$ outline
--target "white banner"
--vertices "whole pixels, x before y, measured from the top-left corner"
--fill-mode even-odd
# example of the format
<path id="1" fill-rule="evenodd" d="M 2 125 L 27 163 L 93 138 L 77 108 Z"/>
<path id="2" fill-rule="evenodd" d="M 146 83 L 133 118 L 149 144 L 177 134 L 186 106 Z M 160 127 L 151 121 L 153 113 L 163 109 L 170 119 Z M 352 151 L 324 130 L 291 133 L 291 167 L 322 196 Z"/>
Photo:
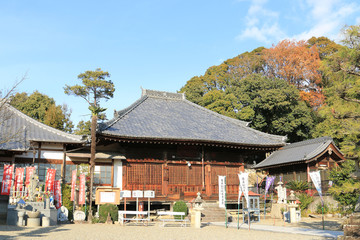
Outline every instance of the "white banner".
<path id="1" fill-rule="evenodd" d="M 218 176 L 219 182 L 219 208 L 225 208 L 225 199 L 226 195 L 225 197 L 226 191 L 226 176 Z"/>
<path id="2" fill-rule="evenodd" d="M 239 189 L 238 204 L 240 204 L 240 199 L 243 192 L 247 203 L 248 208 L 249 207 L 249 203 L 248 186 L 248 173 L 240 173 L 239 175 L 238 173 L 239 181 Z"/>
<path id="3" fill-rule="evenodd" d="M 314 185 L 317 190 L 322 201 L 323 201 L 322 195 L 321 184 L 321 180 L 320 171 L 312 171 L 314 172 L 309 172 L 309 174 L 311 178 L 312 182 L 313 180 Z"/>

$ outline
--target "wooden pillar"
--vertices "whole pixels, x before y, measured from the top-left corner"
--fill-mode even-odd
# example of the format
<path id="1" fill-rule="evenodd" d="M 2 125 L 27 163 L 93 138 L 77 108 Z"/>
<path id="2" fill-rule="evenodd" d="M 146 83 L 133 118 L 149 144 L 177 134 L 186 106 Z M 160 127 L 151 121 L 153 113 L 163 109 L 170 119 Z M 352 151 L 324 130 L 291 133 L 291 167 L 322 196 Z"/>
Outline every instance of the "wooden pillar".
<path id="1" fill-rule="evenodd" d="M 162 164 L 162 194 L 163 196 L 167 196 L 168 192 L 169 175 L 169 171 L 167 163 L 167 151 L 165 151 L 163 157 L 165 162 L 166 163 Z"/>
<path id="2" fill-rule="evenodd" d="M 111 174 L 111 186 L 114 187 L 114 159 L 112 159 Z"/>
<path id="3" fill-rule="evenodd" d="M 311 181 L 309 173 L 310 173 L 310 167 L 308 162 L 307 164 L 307 181 L 310 182 Z"/>
<path id="4" fill-rule="evenodd" d="M 169 171 L 167 163 L 164 163 L 162 166 L 162 194 L 163 196 L 167 196 L 168 192 L 169 175 Z"/>
<path id="5" fill-rule="evenodd" d="M 65 183 L 66 173 L 66 146 L 64 143 L 63 150 L 63 162 L 61 168 L 61 179 L 62 183 Z"/>
<path id="6" fill-rule="evenodd" d="M 212 194 L 211 176 L 211 165 L 209 164 L 205 166 L 205 188 L 206 194 L 207 196 L 211 196 Z"/>
<path id="7" fill-rule="evenodd" d="M 205 172 L 204 163 L 204 157 L 205 159 L 204 152 L 204 146 L 202 146 L 202 155 L 201 153 L 202 157 L 202 174 L 201 172 L 202 176 L 202 191 L 206 190 L 205 189 L 205 174 L 204 170 Z"/>
<path id="8" fill-rule="evenodd" d="M 41 145 L 42 145 L 40 141 L 38 144 L 38 154 L 37 158 L 38 162 L 40 162 L 41 156 Z"/>

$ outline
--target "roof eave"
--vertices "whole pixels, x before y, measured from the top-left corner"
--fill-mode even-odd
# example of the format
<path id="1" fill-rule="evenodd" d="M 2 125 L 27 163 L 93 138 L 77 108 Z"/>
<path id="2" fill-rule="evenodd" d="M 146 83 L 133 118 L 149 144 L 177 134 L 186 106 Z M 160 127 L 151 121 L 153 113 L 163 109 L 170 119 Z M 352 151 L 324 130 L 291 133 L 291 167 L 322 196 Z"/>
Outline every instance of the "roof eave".
<path id="1" fill-rule="evenodd" d="M 181 143 L 187 143 L 201 145 L 226 145 L 230 147 L 232 146 L 236 147 L 268 148 L 279 148 L 285 145 L 287 143 L 269 144 L 260 144 L 238 143 L 234 142 L 214 141 L 202 139 L 185 139 L 165 138 L 147 137 L 125 136 L 121 136 L 103 133 L 100 133 L 99 136 L 107 137 L 113 139 L 111 140 L 126 141 L 152 141 L 156 142 L 157 141 Z"/>

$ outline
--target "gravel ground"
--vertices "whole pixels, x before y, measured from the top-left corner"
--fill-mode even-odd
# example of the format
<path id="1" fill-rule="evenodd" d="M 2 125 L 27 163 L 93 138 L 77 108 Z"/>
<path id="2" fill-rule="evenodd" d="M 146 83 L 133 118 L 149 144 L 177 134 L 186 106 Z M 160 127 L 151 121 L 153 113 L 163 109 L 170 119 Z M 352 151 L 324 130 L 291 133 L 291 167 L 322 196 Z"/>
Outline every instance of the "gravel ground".
<path id="1" fill-rule="evenodd" d="M 112 225 L 100 224 L 65 224 L 56 226 L 33 228 L 0 225 L 0 239 L 12 240 L 17 239 L 53 239 L 51 240 L 64 239 L 68 240 L 77 239 L 81 240 L 96 239 L 140 239 L 153 240 L 158 239 L 177 240 L 190 239 L 188 240 L 204 239 L 208 240 L 217 239 L 240 239 L 244 240 L 249 239 L 253 240 L 258 239 L 287 239 L 296 240 L 319 239 L 324 239 L 324 238 L 312 236 L 280 233 L 262 231 L 235 229 L 216 226 L 205 226 L 200 229 L 189 227 L 172 226 L 160 227 L 156 224 L 150 224 L 149 226 L 133 225 L 121 226 L 116 224 Z"/>

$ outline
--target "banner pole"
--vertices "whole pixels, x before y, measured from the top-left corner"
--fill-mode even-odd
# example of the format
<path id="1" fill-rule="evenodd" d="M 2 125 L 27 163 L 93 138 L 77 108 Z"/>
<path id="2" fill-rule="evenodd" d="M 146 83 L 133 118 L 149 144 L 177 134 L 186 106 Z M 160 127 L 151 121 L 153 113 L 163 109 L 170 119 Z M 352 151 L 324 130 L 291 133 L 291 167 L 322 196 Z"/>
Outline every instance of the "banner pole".
<path id="1" fill-rule="evenodd" d="M 322 204 L 322 219 L 323 231 L 324 229 L 324 202 L 322 201 L 321 200 Z"/>
<path id="2" fill-rule="evenodd" d="M 240 206 L 240 199 L 238 200 L 238 213 L 237 213 L 237 229 L 239 229 L 239 209 L 241 208 L 239 206 Z M 241 198 L 241 197 L 240 197 Z"/>
<path id="3" fill-rule="evenodd" d="M 265 192 L 264 201 L 264 220 L 266 220 L 266 194 Z"/>

